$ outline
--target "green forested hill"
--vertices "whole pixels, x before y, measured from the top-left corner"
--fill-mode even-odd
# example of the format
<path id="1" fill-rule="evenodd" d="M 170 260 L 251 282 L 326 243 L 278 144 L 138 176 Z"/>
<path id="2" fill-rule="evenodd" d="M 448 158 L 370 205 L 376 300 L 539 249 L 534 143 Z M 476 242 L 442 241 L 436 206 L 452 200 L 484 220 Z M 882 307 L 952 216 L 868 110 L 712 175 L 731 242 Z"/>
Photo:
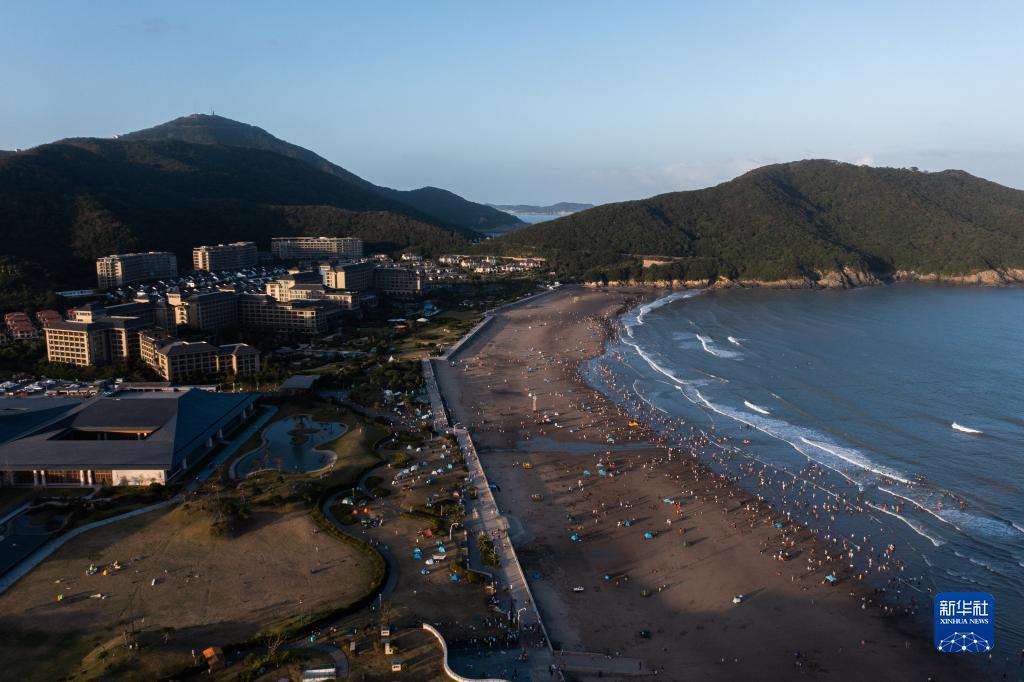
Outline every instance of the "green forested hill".
<path id="1" fill-rule="evenodd" d="M 324 172 L 338 177 L 353 185 L 393 200 L 415 210 L 436 222 L 455 226 L 468 232 L 520 224 L 520 219 L 490 206 L 469 201 L 449 191 L 429 186 L 414 190 L 400 190 L 378 186 L 302 147 L 277 138 L 259 127 L 214 115 L 192 114 L 146 129 L 122 135 L 118 139 L 138 141 L 173 140 L 198 144 L 225 145 L 270 151 L 302 161 Z"/>
<path id="2" fill-rule="evenodd" d="M 954 170 L 932 173 L 903 169 L 863 167 L 819 159 L 766 166 L 709 189 L 664 194 L 644 200 L 604 205 L 552 221 L 525 228 L 486 243 L 487 250 L 544 253 L 554 260 L 561 275 L 586 279 L 640 277 L 639 255 L 679 257 L 672 265 L 655 268 L 648 275 L 692 279 L 715 277 L 768 280 L 817 276 L 821 272 L 847 267 L 882 276 L 902 270 L 953 276 L 991 268 L 1024 267 L 1024 193 Z"/>
<path id="3" fill-rule="evenodd" d="M 257 241 L 262 249 L 269 249 L 270 237 L 291 234 L 327 234 L 361 236 L 372 250 L 392 250 L 414 245 L 428 252 L 465 247 L 467 241 L 462 229 L 439 223 L 404 204 L 275 152 L 240 147 L 165 141 L 77 139 L 46 145 L 0 158 L 0 256 L 8 257 L 12 263 L 44 268 L 43 288 L 78 288 L 94 284 L 94 259 L 99 255 L 136 250 L 171 250 L 179 254 L 179 262 L 188 265 L 194 245 L 242 239 Z"/>

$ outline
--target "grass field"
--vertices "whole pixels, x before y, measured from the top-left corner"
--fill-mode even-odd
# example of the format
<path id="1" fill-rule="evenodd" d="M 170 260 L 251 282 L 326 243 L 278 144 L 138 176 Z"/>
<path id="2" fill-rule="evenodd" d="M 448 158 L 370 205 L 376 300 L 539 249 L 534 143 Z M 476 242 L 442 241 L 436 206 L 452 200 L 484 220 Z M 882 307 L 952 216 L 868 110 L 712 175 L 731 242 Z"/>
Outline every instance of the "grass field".
<path id="1" fill-rule="evenodd" d="M 347 432 L 323 446 L 338 455 L 333 468 L 315 475 L 262 472 L 236 485 L 212 479 L 201 489 L 199 497 L 169 511 L 157 512 L 92 531 L 69 543 L 0 598 L 0 663 L 9 679 L 52 680 L 74 674 L 76 679 L 152 679 L 192 663 L 191 650 L 248 640 L 259 633 L 290 626 L 360 598 L 371 580 L 369 559 L 351 545 L 314 531 L 308 508 L 319 491 L 335 485 L 355 485 L 361 473 L 381 462 L 373 447 L 389 430 L 352 412 L 324 401 L 304 399 L 280 403 L 276 419 L 309 412 L 314 420 L 346 423 Z M 211 532 L 225 511 L 242 505 L 245 511 L 226 533 Z M 85 574 L 91 563 L 102 569 L 119 560 L 122 568 L 106 576 Z M 125 632 L 134 629 L 141 649 L 125 649 Z M 17 505 L 15 497 L 3 497 L 4 504 Z"/>
<path id="2" fill-rule="evenodd" d="M 313 523 L 305 512 L 258 512 L 245 532 L 229 539 L 211 536 L 207 518 L 192 507 L 179 507 L 167 512 L 158 512 L 93 531 L 69 543 L 0 598 L 0 662 L 6 679 L 55 680 L 79 670 L 76 679 L 152 679 L 160 673 L 178 669 L 191 662 L 190 650 L 243 641 L 281 621 L 305 617 L 360 597 L 369 576 L 365 557 L 346 544 L 313 532 Z M 109 575 L 85 575 L 90 564 L 107 568 L 116 560 L 123 566 Z M 124 648 L 124 631 L 134 629 L 142 648 L 130 651 Z"/>

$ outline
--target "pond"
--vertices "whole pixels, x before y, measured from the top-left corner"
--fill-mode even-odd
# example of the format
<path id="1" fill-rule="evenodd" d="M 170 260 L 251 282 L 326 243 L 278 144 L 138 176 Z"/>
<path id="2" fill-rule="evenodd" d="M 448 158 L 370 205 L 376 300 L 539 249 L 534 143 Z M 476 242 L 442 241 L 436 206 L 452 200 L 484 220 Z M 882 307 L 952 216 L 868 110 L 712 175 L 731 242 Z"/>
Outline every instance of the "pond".
<path id="1" fill-rule="evenodd" d="M 235 477 L 243 478 L 256 471 L 268 469 L 286 472 L 309 472 L 323 468 L 331 462 L 331 452 L 316 450 L 316 448 L 341 436 L 346 430 L 346 426 L 338 423 L 313 421 L 306 414 L 279 420 L 269 425 L 263 432 L 264 443 L 257 449 L 243 456 L 235 466 Z"/>
<path id="2" fill-rule="evenodd" d="M 59 528 L 66 516 L 62 513 L 45 512 L 31 513 L 25 512 L 17 516 L 0 528 L 0 575 L 12 568 L 52 537 L 53 532 Z"/>

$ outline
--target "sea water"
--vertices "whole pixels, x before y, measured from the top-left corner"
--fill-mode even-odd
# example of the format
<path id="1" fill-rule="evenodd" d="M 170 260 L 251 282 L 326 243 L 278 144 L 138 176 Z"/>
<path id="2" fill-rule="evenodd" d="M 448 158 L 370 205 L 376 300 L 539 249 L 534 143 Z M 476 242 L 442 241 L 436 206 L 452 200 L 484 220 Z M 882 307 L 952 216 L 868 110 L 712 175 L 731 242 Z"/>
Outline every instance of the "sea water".
<path id="1" fill-rule="evenodd" d="M 931 594 L 941 591 L 982 591 L 994 593 L 997 607 L 997 654 L 1016 662 L 1024 645 L 1024 420 L 1024 289 L 896 285 L 844 291 L 791 291 L 749 290 L 677 292 L 633 309 L 620 319 L 620 336 L 608 344 L 605 355 L 583 368 L 589 382 L 635 412 L 675 426 L 674 434 L 692 429 L 723 439 L 712 467 L 733 472 L 768 471 L 768 485 L 745 475 L 739 484 L 775 503 L 794 505 L 796 488 L 818 491 L 815 500 L 852 500 L 865 512 L 833 521 L 830 514 L 801 520 L 822 531 L 859 541 L 868 533 L 876 550 L 892 543 L 908 574 L 924 579 L 910 586 L 929 614 Z"/>

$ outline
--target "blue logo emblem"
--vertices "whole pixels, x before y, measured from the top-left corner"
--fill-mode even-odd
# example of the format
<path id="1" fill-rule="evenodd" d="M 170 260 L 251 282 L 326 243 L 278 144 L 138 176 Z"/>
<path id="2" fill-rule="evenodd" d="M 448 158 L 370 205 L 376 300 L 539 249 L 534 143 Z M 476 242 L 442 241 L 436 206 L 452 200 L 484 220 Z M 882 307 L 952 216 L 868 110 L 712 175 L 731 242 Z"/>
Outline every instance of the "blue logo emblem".
<path id="1" fill-rule="evenodd" d="M 939 651 L 949 653 L 983 653 L 991 651 L 994 647 L 994 600 L 991 594 L 980 592 L 944 592 L 934 596 L 934 645 Z"/>

